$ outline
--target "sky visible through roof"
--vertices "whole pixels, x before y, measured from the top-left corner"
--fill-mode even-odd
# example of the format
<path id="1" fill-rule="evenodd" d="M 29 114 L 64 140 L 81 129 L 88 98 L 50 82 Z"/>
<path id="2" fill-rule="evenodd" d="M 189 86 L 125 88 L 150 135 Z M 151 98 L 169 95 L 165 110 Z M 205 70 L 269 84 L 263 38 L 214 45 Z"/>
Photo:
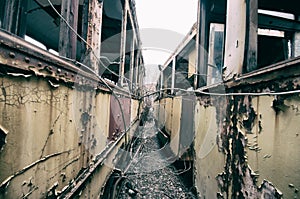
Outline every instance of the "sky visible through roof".
<path id="1" fill-rule="evenodd" d="M 197 0 L 184 0 L 186 1 L 178 0 L 135 0 L 136 6 L 137 17 L 140 30 L 143 47 L 143 53 L 146 69 L 146 82 L 151 82 L 156 81 L 158 71 L 157 66 L 159 64 L 164 64 L 167 59 L 189 31 L 197 19 Z"/>

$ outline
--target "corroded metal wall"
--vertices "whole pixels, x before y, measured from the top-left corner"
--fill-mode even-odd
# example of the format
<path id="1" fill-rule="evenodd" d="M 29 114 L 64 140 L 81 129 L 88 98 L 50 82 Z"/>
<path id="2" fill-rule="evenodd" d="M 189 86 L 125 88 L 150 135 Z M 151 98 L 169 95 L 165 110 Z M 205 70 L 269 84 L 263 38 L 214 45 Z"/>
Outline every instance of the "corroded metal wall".
<path id="1" fill-rule="evenodd" d="M 117 138 L 121 133 L 121 132 L 125 130 L 124 128 L 125 128 L 129 127 L 131 120 L 131 100 L 130 98 L 122 97 L 117 98 L 113 96 L 114 97 L 111 97 L 110 105 L 111 103 L 110 110 L 109 134 L 109 138 L 113 140 Z M 122 107 L 122 112 L 121 110 Z M 124 122 L 125 119 L 125 124 Z"/>
<path id="2" fill-rule="evenodd" d="M 300 152 L 299 125 L 299 115 L 300 97 L 296 94 L 283 97 L 267 96 L 218 96 L 198 96 L 195 102 L 194 117 L 194 129 L 195 133 L 194 146 L 195 155 L 194 159 L 195 163 L 195 169 L 194 173 L 196 186 L 200 196 L 207 198 L 234 198 L 240 196 L 247 198 L 290 198 L 299 197 L 300 178 L 299 174 L 300 162 L 299 156 Z M 173 107 L 172 115 L 169 115 L 176 126 L 181 126 L 184 132 L 184 120 L 181 111 L 174 111 L 174 107 L 183 107 L 184 102 L 179 100 L 180 105 L 175 101 L 180 98 L 176 97 L 170 102 Z M 174 152 L 178 150 L 180 142 L 174 138 L 177 131 L 175 126 L 170 132 L 174 144 L 170 143 Z M 161 99 L 161 104 L 165 101 Z"/>
<path id="3" fill-rule="evenodd" d="M 2 124 L 9 132 L 6 138 L 7 142 L 0 154 L 1 163 L 1 188 L 3 188 L 6 197 L 12 198 L 17 197 L 21 197 L 27 194 L 36 198 L 47 196 L 47 190 L 55 185 L 58 190 L 63 188 L 69 181 L 75 177 L 80 169 L 86 167 L 95 154 L 103 149 L 106 146 L 102 144 L 105 139 L 107 132 L 107 127 L 105 123 L 99 121 L 97 111 L 101 111 L 104 117 L 108 117 L 110 113 L 106 110 L 99 110 L 96 104 L 100 104 L 104 107 L 108 107 L 108 103 L 109 96 L 104 94 L 96 94 L 94 90 L 82 91 L 73 90 L 62 86 L 55 89 L 50 86 L 47 82 L 34 77 L 27 79 L 20 77 L 1 77 L 1 101 L 0 105 L 2 117 L 0 119 Z"/>
<path id="4" fill-rule="evenodd" d="M 96 155 L 100 155 L 109 142 L 108 138 L 109 132 L 109 124 L 111 101 L 112 96 L 103 92 L 97 92 L 93 89 L 70 88 L 62 85 L 58 87 L 54 87 L 48 82 L 43 79 L 36 77 L 18 77 L 3 75 L 0 79 L 1 84 L 0 101 L 0 109 L 1 113 L 0 122 L 1 126 L 8 132 L 6 138 L 6 143 L 0 153 L 0 164 L 1 198 L 14 198 L 27 196 L 33 198 L 44 198 L 47 196 L 54 195 L 70 183 L 84 169 L 89 167 L 95 163 Z M 93 197 L 99 195 L 99 191 L 111 169 L 111 164 L 105 164 L 102 169 L 96 172 L 100 180 L 96 180 L 98 187 L 88 186 L 89 190 L 85 196 Z M 130 107 L 130 100 L 123 103 L 124 107 Z M 115 152 L 110 153 L 107 159 L 113 159 Z M 116 151 L 123 142 L 122 140 L 115 149 Z"/>
<path id="5" fill-rule="evenodd" d="M 184 96 L 177 96 L 173 98 L 160 99 L 159 122 L 160 123 L 165 120 L 163 128 L 170 137 L 170 147 L 174 155 L 182 158 L 183 153 L 187 152 L 193 142 L 194 138 L 194 128 L 193 126 L 194 122 L 194 118 L 193 114 L 194 110 L 194 104 L 193 97 L 189 96 L 190 97 Z"/>
<path id="6" fill-rule="evenodd" d="M 202 196 L 211 197 L 236 197 L 239 195 L 248 198 L 279 198 L 283 196 L 287 198 L 297 197 L 300 184 L 299 168 L 300 160 L 298 155 L 300 151 L 299 146 L 300 140 L 296 129 L 299 129 L 299 118 L 297 114 L 297 108 L 299 105 L 299 97 L 291 95 L 287 97 L 276 106 L 277 98 L 268 96 L 252 97 L 247 96 L 225 97 L 215 98 L 211 99 L 212 106 L 207 106 L 207 104 L 201 104 L 204 99 L 199 99 L 196 110 L 195 121 L 196 136 L 195 143 L 197 176 L 196 174 L 196 184 Z"/>

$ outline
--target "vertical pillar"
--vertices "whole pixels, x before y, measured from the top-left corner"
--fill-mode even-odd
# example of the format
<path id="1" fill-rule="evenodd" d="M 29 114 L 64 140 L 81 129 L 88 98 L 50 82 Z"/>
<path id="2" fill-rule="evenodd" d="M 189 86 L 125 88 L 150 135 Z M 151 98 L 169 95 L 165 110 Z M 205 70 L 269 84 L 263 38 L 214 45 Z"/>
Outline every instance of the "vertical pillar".
<path id="1" fill-rule="evenodd" d="M 82 35 L 81 33 L 82 38 L 84 38 L 87 42 L 87 34 L 88 30 L 89 14 L 89 0 L 83 0 L 82 11 L 82 18 L 81 20 L 82 24 L 81 29 Z M 88 47 L 84 41 L 81 41 L 81 50 L 80 48 L 81 53 L 81 57 L 80 61 L 84 63 L 86 56 L 86 51 Z"/>
<path id="2" fill-rule="evenodd" d="M 257 41 L 258 21 L 258 0 L 247 0 L 247 5 L 246 28 L 245 49 L 245 56 L 244 60 L 245 72 L 249 72 L 255 70 L 257 67 Z"/>
<path id="3" fill-rule="evenodd" d="M 120 57 L 120 65 L 119 69 L 120 83 L 122 87 L 123 85 L 124 73 L 126 53 L 126 41 L 127 23 L 128 5 L 128 4 L 127 0 L 125 0 L 124 8 L 123 11 L 122 22 L 121 39 Z"/>
<path id="4" fill-rule="evenodd" d="M 131 91 L 133 87 L 133 74 L 135 62 L 135 35 L 133 34 L 132 42 L 131 46 L 130 59 L 130 78 L 129 76 L 130 81 L 129 84 L 131 85 L 128 85 Z"/>
<path id="5" fill-rule="evenodd" d="M 159 91 L 161 97 L 163 92 L 162 90 L 164 87 L 163 88 L 164 84 L 163 86 L 164 82 L 164 77 L 163 70 L 161 67 L 160 74 L 160 93 Z"/>
<path id="6" fill-rule="evenodd" d="M 63 0 L 61 6 L 61 14 L 66 21 L 67 22 L 61 19 L 60 25 L 59 46 L 59 55 L 64 56 L 75 60 L 76 56 L 77 36 L 75 32 L 77 32 L 78 11 L 79 4 L 79 0 Z M 66 24 L 66 22 L 70 25 L 72 29 Z"/>
<path id="7" fill-rule="evenodd" d="M 233 78 L 237 76 L 242 73 L 243 64 L 244 58 L 245 43 L 246 25 L 246 1 L 236 0 L 227 0 L 227 6 L 226 31 L 225 46 L 224 65 L 224 69 L 223 74 L 224 80 L 228 80 Z"/>
<path id="8" fill-rule="evenodd" d="M 300 56 L 300 32 L 295 32 L 293 37 L 293 41 L 292 44 L 293 42 L 292 49 L 293 47 L 292 52 L 292 57 L 296 57 Z M 299 21 L 300 21 L 300 16 L 296 16 L 296 20 Z"/>
<path id="9" fill-rule="evenodd" d="M 144 87 L 143 89 L 144 85 L 144 82 L 145 70 L 142 59 L 141 60 L 140 68 L 139 79 L 140 94 L 141 95 L 143 95 Z"/>
<path id="10" fill-rule="evenodd" d="M 100 69 L 99 67 L 100 65 L 99 61 L 100 59 L 101 39 L 102 25 L 102 21 L 103 3 L 98 0 L 89 0 L 88 19 L 88 23 L 87 38 L 88 48 L 93 48 L 88 50 L 89 53 L 88 56 L 91 67 L 95 72 L 99 73 Z M 92 49 L 93 53 L 91 51 Z"/>
<path id="11" fill-rule="evenodd" d="M 6 30 L 21 37 L 24 37 L 26 33 L 26 16 L 28 0 L 21 0 L 23 1 L 17 0 L 8 0 L 5 2 L 1 2 L 0 6 L 4 6 L 3 10 L 3 14 L 1 14 L 3 18 L 1 22 L 1 27 Z"/>
<path id="12" fill-rule="evenodd" d="M 209 30 L 208 11 L 209 13 L 208 6 L 208 0 L 199 0 L 198 9 L 198 21 L 197 19 L 198 32 L 196 41 L 197 57 L 197 74 L 198 74 L 195 78 L 195 86 L 198 87 L 205 86 L 206 84 L 207 69 L 208 57 L 208 36 Z"/>
<path id="13" fill-rule="evenodd" d="M 176 66 L 176 58 L 174 55 L 172 62 L 172 71 L 171 76 L 172 74 L 171 79 L 171 94 L 174 94 L 175 78 Z"/>
<path id="14" fill-rule="evenodd" d="M 138 89 L 138 74 L 139 70 L 138 72 L 140 61 L 140 50 L 137 50 L 137 53 L 135 66 L 134 71 L 135 71 L 134 76 L 134 81 L 136 92 Z"/>

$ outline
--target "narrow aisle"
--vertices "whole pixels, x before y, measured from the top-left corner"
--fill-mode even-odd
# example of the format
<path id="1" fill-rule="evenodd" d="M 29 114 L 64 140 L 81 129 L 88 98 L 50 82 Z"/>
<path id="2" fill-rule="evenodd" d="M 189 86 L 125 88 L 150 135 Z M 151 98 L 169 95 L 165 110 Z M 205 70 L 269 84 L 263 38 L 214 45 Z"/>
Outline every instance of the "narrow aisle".
<path id="1" fill-rule="evenodd" d="M 130 165 L 127 170 L 125 179 L 122 182 L 118 192 L 118 198 L 122 199 L 127 198 L 173 198 L 196 198 L 182 182 L 182 180 L 177 176 L 184 171 L 177 171 L 175 167 L 170 163 L 174 162 L 173 156 L 167 155 L 169 150 L 169 145 L 167 144 L 161 146 L 158 133 L 159 131 L 156 127 L 154 120 L 150 111 L 147 121 L 146 121 L 140 131 L 140 137 L 134 147 L 135 154 Z"/>

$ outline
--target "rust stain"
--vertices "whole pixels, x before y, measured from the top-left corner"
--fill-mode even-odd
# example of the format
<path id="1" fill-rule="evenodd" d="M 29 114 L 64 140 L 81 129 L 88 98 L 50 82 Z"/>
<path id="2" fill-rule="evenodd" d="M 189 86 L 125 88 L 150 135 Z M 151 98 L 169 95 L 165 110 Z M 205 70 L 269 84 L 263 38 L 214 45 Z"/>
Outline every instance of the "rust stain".
<path id="1" fill-rule="evenodd" d="M 257 142 L 253 143 L 248 143 L 247 134 L 253 134 L 253 128 L 255 123 L 258 123 L 259 133 L 262 129 L 262 123 L 261 125 L 262 116 L 256 113 L 252 105 L 252 97 L 248 96 L 219 96 L 221 97 L 213 96 L 199 96 L 201 105 L 205 107 L 210 106 L 216 106 L 216 120 L 218 128 L 218 132 L 216 140 L 220 152 L 225 153 L 225 160 L 224 171 L 217 175 L 216 178 L 218 184 L 219 190 L 216 194 L 217 198 L 258 198 L 266 196 L 272 198 L 281 198 L 282 196 L 281 192 L 269 182 L 265 180 L 259 187 L 257 184 L 257 180 L 259 175 L 252 171 L 247 162 L 247 154 L 246 150 L 247 146 L 251 150 L 260 151 L 261 149 Z M 240 131 L 243 129 L 244 133 Z M 271 156 L 265 156 L 268 158 Z"/>

